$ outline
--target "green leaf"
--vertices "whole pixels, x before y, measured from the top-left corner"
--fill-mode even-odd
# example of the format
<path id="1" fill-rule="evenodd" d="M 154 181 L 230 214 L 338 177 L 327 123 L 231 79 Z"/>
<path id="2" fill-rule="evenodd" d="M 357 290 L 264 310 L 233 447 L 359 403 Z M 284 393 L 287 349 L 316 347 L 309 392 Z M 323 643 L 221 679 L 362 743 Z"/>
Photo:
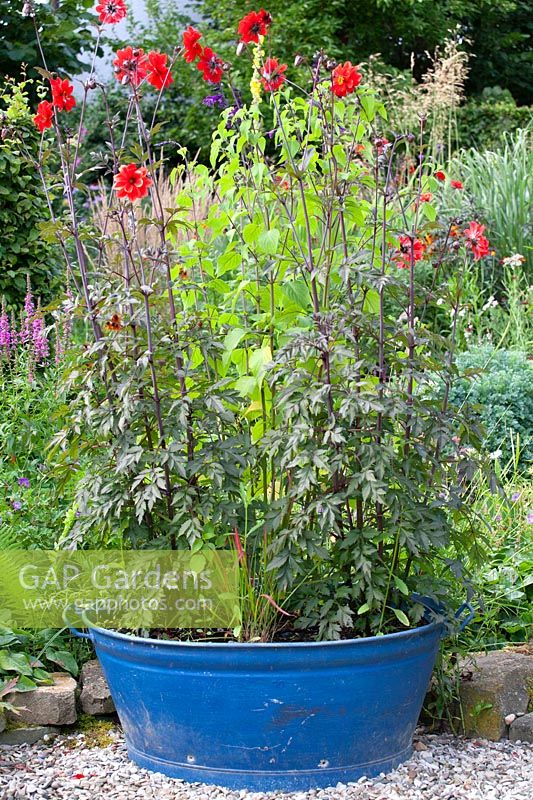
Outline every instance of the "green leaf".
<path id="1" fill-rule="evenodd" d="M 16 672 L 29 677 L 32 673 L 32 669 L 29 658 L 25 653 L 11 653 L 6 650 L 0 650 L 0 670 L 11 672 Z"/>
<path id="2" fill-rule="evenodd" d="M 303 310 L 309 309 L 311 305 L 311 297 L 307 285 L 303 279 L 294 280 L 284 284 L 282 288 L 282 295 L 288 300 L 289 304 L 294 305 Z"/>
<path id="3" fill-rule="evenodd" d="M 18 680 L 14 691 L 21 692 L 26 692 L 31 691 L 37 688 L 37 684 L 32 680 L 28 677 L 23 675 Z"/>
<path id="4" fill-rule="evenodd" d="M 370 606 L 366 601 L 364 604 L 360 606 L 357 612 L 358 615 L 362 615 L 370 610 Z"/>
<path id="5" fill-rule="evenodd" d="M 410 622 L 407 616 L 404 612 L 399 609 L 393 607 L 393 611 L 396 617 L 404 626 L 408 627 L 410 626 Z"/>
<path id="6" fill-rule="evenodd" d="M 235 328 L 230 330 L 227 334 L 224 339 L 224 350 L 230 355 L 233 351 L 239 344 L 247 332 L 245 329 L 239 328 Z"/>
<path id="7" fill-rule="evenodd" d="M 423 214 L 429 221 L 434 222 L 437 216 L 437 212 L 436 208 L 426 201 L 425 203 L 421 203 L 421 209 Z"/>
<path id="8" fill-rule="evenodd" d="M 40 668 L 35 668 L 33 672 L 32 678 L 37 682 L 41 684 L 53 684 L 53 679 L 48 671 Z"/>
<path id="9" fill-rule="evenodd" d="M 57 664 L 75 676 L 77 676 L 79 669 L 76 661 L 70 652 L 60 650 L 48 649 L 45 653 L 47 660 Z"/>
<path id="10" fill-rule="evenodd" d="M 363 306 L 363 311 L 375 314 L 379 314 L 380 302 L 379 294 L 375 289 L 371 289 L 366 292 L 364 301 Z"/>
<path id="11" fill-rule="evenodd" d="M 257 242 L 257 247 L 259 252 L 270 255 L 275 255 L 278 249 L 280 234 L 279 230 L 275 229 L 264 231 L 259 235 Z"/>
<path id="12" fill-rule="evenodd" d="M 244 227 L 243 232 L 243 238 L 246 244 L 249 245 L 255 244 L 258 238 L 259 234 L 261 230 L 261 226 L 254 223 L 249 223 Z"/>
<path id="13" fill-rule="evenodd" d="M 409 594 L 409 590 L 407 586 L 403 580 L 396 576 L 394 578 L 394 583 L 397 589 L 403 594 L 407 596 Z"/>

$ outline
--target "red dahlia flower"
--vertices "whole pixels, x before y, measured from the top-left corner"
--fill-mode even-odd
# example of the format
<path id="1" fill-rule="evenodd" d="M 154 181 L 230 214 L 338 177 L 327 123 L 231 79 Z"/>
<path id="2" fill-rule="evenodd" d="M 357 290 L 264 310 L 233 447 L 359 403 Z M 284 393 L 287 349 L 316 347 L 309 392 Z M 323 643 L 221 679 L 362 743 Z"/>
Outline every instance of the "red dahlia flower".
<path id="1" fill-rule="evenodd" d="M 271 15 L 263 9 L 258 12 L 251 12 L 239 21 L 238 31 L 241 36 L 241 41 L 245 43 L 259 43 L 259 36 L 264 36 L 268 33 L 268 28 L 272 21 Z"/>
<path id="2" fill-rule="evenodd" d="M 73 87 L 68 79 L 63 79 L 59 78 L 50 79 L 52 94 L 52 98 L 53 104 L 58 111 L 70 111 L 75 107 L 76 103 L 75 99 L 73 96 Z"/>
<path id="3" fill-rule="evenodd" d="M 438 180 L 442 182 L 445 181 L 446 177 L 445 173 L 442 171 L 438 171 L 434 173 L 434 177 Z"/>
<path id="4" fill-rule="evenodd" d="M 420 203 L 429 202 L 433 199 L 433 196 L 431 192 L 425 192 L 420 195 Z"/>
<path id="5" fill-rule="evenodd" d="M 414 262 L 419 261 L 423 256 L 425 248 L 423 242 L 419 239 L 412 239 L 410 236 L 404 235 L 400 237 L 400 246 L 394 257 L 398 268 L 405 269 L 409 269 L 412 257 Z"/>
<path id="6" fill-rule="evenodd" d="M 451 186 L 455 189 L 461 190 L 462 188 L 463 190 L 463 183 L 460 181 L 456 180 L 452 180 L 451 182 Z"/>
<path id="7" fill-rule="evenodd" d="M 148 73 L 147 79 L 149 83 L 157 89 L 161 90 L 173 83 L 173 79 L 168 66 L 167 68 L 167 55 L 159 53 L 155 51 L 151 51 L 148 55 L 147 61 Z"/>
<path id="8" fill-rule="evenodd" d="M 191 63 L 193 62 L 202 55 L 202 46 L 198 43 L 202 35 L 201 33 L 191 26 L 190 26 L 183 32 L 182 36 L 184 49 L 184 58 L 186 62 Z"/>
<path id="9" fill-rule="evenodd" d="M 33 118 L 33 122 L 41 133 L 52 126 L 53 118 L 53 104 L 45 100 L 38 104 L 36 115 Z"/>
<path id="10" fill-rule="evenodd" d="M 102 2 L 96 6 L 96 11 L 102 24 L 114 24 L 119 22 L 127 16 L 127 9 L 124 0 L 102 0 Z"/>
<path id="11" fill-rule="evenodd" d="M 361 81 L 362 77 L 355 66 L 353 66 L 349 60 L 343 64 L 339 64 L 332 72 L 332 92 L 338 97 L 344 97 L 348 94 L 353 93 Z"/>
<path id="12" fill-rule="evenodd" d="M 467 229 L 463 232 L 466 244 L 472 251 L 476 262 L 489 253 L 489 243 L 487 239 L 483 234 L 485 230 L 485 226 L 481 225 L 473 220 Z"/>
<path id="13" fill-rule="evenodd" d="M 117 50 L 116 58 L 113 62 L 117 79 L 122 83 L 131 83 L 136 88 L 148 74 L 147 57 L 141 48 L 134 48 L 128 45 L 126 48 Z"/>
<path id="14" fill-rule="evenodd" d="M 264 87 L 268 91 L 275 91 L 285 82 L 285 75 L 283 74 L 287 68 L 287 64 L 279 64 L 278 60 L 274 58 L 267 58 L 261 71 L 261 81 Z"/>
<path id="15" fill-rule="evenodd" d="M 152 180 L 147 173 L 147 169 L 143 166 L 138 167 L 136 164 L 120 165 L 118 174 L 115 175 L 113 187 L 119 198 L 126 198 L 133 202 L 146 196 L 149 188 L 152 184 Z"/>
<path id="16" fill-rule="evenodd" d="M 197 64 L 197 68 L 202 71 L 204 80 L 216 84 L 220 83 L 222 79 L 224 63 L 209 47 L 205 47 Z"/>

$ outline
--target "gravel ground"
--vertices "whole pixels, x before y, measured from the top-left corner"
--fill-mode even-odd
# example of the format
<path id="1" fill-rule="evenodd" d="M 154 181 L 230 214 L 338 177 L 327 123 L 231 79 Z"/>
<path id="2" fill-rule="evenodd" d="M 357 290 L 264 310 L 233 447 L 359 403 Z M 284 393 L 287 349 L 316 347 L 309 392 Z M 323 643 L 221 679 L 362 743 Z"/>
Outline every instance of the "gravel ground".
<path id="1" fill-rule="evenodd" d="M 200 784 L 189 784 L 140 769 L 128 760 L 121 733 L 117 731 L 112 733 L 115 741 L 107 747 L 86 748 L 83 735 L 59 737 L 52 743 L 9 747 L 0 745 L 0 800 L 27 798 L 34 800 L 240 800 L 392 800 L 533 800 L 533 744 L 497 743 L 458 738 L 447 735 L 418 735 L 413 758 L 391 774 L 370 780 L 364 778 L 355 783 L 302 793 L 284 794 L 238 792 Z"/>

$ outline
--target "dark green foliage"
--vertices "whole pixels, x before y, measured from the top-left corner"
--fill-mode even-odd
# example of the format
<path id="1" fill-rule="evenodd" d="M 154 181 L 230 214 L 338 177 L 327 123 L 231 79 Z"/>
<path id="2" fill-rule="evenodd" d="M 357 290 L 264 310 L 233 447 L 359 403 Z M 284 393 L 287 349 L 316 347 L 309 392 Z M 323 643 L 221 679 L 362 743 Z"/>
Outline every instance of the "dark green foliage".
<path id="1" fill-rule="evenodd" d="M 95 4 L 94 0 L 63 0 L 59 3 L 49 0 L 35 4 L 35 20 L 39 26 L 49 69 L 69 74 L 78 74 L 81 70 L 80 53 L 94 40 L 91 25 L 96 19 L 92 10 Z M 30 77 L 36 77 L 35 67 L 43 66 L 35 38 L 34 19 L 21 14 L 23 2 L 19 0 L 0 0 L 0 76 L 20 77 L 21 64 L 27 64 Z"/>
<path id="2" fill-rule="evenodd" d="M 467 104 L 459 119 L 461 145 L 491 146 L 501 138 L 501 133 L 524 125 L 530 115 L 529 110 L 515 107 L 512 97 L 521 104 L 531 102 L 532 68 L 528 46 L 531 25 L 524 14 L 528 2 L 497 3 L 492 0 L 447 0 L 437 3 L 432 0 L 334 0 L 326 4 L 319 0 L 272 0 L 266 5 L 275 20 L 265 43 L 267 53 L 278 57 L 289 65 L 292 80 L 305 84 L 306 68 L 293 68 L 294 57 L 298 54 L 310 59 L 321 48 L 334 58 L 358 63 L 379 52 L 388 68 L 409 70 L 414 54 L 414 76 L 419 79 L 430 64 L 428 57 L 455 29 L 471 43 L 466 47 L 472 54 L 468 94 L 478 94 L 487 86 L 498 85 L 509 91 L 505 101 L 495 103 L 493 98 L 480 104 Z M 218 110 L 204 107 L 201 100 L 215 89 L 204 82 L 194 66 L 179 59 L 173 67 L 174 84 L 162 96 L 165 125 L 158 138 L 178 141 L 194 154 L 201 147 L 200 161 L 206 161 Z M 228 0 L 195 0 L 190 6 L 199 16 L 194 23 L 203 33 L 203 41 L 230 63 L 233 83 L 247 101 L 251 59 L 236 56 L 237 26 L 243 15 L 256 8 L 256 3 Z M 148 23 L 131 25 L 130 40 L 145 47 L 169 51 L 171 44 L 181 45 L 181 34 L 190 20 L 167 0 L 147 0 Z M 91 118 L 101 121 L 105 116 L 101 101 L 96 96 Z M 100 150 L 101 142 L 98 132 L 89 144 Z"/>
<path id="3" fill-rule="evenodd" d="M 415 76 L 419 78 L 428 66 L 428 55 L 455 29 L 470 42 L 469 47 L 474 56 L 471 66 L 470 93 L 480 93 L 485 86 L 499 85 L 510 90 L 518 103 L 530 103 L 533 80 L 533 58 L 530 47 L 533 27 L 530 0 L 439 0 L 335 0 L 326 4 L 317 0 L 295 1 L 272 0 L 267 7 L 277 24 L 272 30 L 273 46 L 281 45 L 284 61 L 290 59 L 295 51 L 308 55 L 321 46 L 334 57 L 348 58 L 357 63 L 373 53 L 381 53 L 384 61 L 394 67 L 409 69 L 413 53 Z M 255 8 L 254 2 L 234 2 L 230 0 L 198 0 L 197 6 L 204 17 L 212 20 L 216 30 L 229 32 L 235 37 L 235 23 L 245 13 Z"/>
<path id="4" fill-rule="evenodd" d="M 497 94 L 484 95 L 479 99 L 472 98 L 460 108 L 457 116 L 459 145 L 464 148 L 491 149 L 498 147 L 503 143 L 505 134 L 527 126 L 533 119 L 533 109 L 529 106 L 517 106 L 512 97 L 504 92 Z"/>
<path id="5" fill-rule="evenodd" d="M 59 287 L 62 273 L 57 248 L 41 240 L 39 226 L 49 216 L 47 201 L 37 173 L 30 159 L 36 156 L 38 149 L 38 136 L 31 119 L 27 95 L 27 81 L 20 84 L 7 81 L 0 88 L 0 122 L 3 132 L 0 142 L 0 298 L 4 297 L 8 308 L 17 308 L 22 304 L 26 290 L 28 275 L 35 294 L 45 304 L 52 298 Z"/>
<path id="6" fill-rule="evenodd" d="M 464 377 L 456 382 L 451 390 L 450 401 L 457 408 L 466 402 L 476 407 L 486 430 L 485 445 L 490 452 L 502 451 L 502 463 L 514 460 L 512 447 L 519 448 L 520 463 L 524 468 L 532 463 L 533 455 L 533 365 L 524 353 L 506 350 L 496 350 L 489 345 L 474 348 L 457 356 L 457 367 Z"/>

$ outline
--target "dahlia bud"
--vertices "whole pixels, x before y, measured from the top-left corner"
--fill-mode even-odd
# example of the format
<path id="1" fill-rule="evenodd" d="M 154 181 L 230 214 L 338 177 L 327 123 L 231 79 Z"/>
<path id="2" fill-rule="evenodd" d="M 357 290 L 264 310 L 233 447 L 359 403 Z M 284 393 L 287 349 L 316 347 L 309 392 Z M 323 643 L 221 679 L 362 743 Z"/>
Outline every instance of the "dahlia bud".
<path id="1" fill-rule="evenodd" d="M 87 90 L 92 90 L 96 88 L 97 87 L 97 83 L 94 77 L 90 76 L 92 77 L 87 81 L 85 85 Z"/>
<path id="2" fill-rule="evenodd" d="M 411 143 L 415 141 L 415 136 L 413 133 L 409 133 L 406 138 L 409 143 Z"/>
<path id="3" fill-rule="evenodd" d="M 152 287 L 144 284 L 140 286 L 140 290 L 143 295 L 147 297 L 151 295 L 154 291 Z"/>
<path id="4" fill-rule="evenodd" d="M 33 17 L 34 15 L 34 10 L 32 2 L 28 0 L 25 1 L 23 5 L 22 12 L 22 16 L 27 18 L 28 17 Z"/>
<path id="5" fill-rule="evenodd" d="M 302 65 L 303 64 L 305 60 L 304 57 L 298 54 L 295 56 L 294 63 L 294 67 L 298 67 Z"/>
<path id="6" fill-rule="evenodd" d="M 242 55 L 246 48 L 246 46 L 245 42 L 241 41 L 237 46 L 236 51 L 236 55 L 238 56 Z"/>
<path id="7" fill-rule="evenodd" d="M 333 71 L 336 67 L 337 66 L 337 62 L 333 59 L 328 59 L 325 64 L 325 68 L 329 71 Z"/>

